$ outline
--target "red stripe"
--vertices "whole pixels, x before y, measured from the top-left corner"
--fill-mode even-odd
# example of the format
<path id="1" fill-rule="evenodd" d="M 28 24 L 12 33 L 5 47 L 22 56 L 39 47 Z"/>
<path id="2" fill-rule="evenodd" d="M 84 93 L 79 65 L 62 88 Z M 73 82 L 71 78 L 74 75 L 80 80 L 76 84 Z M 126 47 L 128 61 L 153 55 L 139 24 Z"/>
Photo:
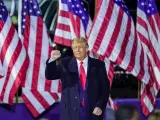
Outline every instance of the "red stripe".
<path id="1" fill-rule="evenodd" d="M 104 56 L 108 56 L 109 57 L 112 53 L 112 52 L 115 47 L 116 42 L 118 39 L 117 40 L 119 33 L 119 32 L 121 28 L 122 23 L 123 21 L 122 22 L 123 17 L 122 17 L 124 13 L 124 11 L 120 9 L 119 11 L 117 20 L 114 31 L 113 30 L 112 36 L 110 40 L 109 44 L 105 53 Z"/>
<path id="2" fill-rule="evenodd" d="M 145 64 L 144 59 L 144 52 L 142 47 L 140 57 L 140 70 L 137 76 L 141 81 L 144 76 L 145 72 L 144 69 L 145 71 L 144 66 L 144 62 Z M 148 67 L 147 66 L 147 68 L 148 68 Z"/>
<path id="3" fill-rule="evenodd" d="M 108 78 L 110 82 L 110 88 L 112 86 L 114 73 L 114 67 L 112 62 L 110 62 L 108 73 Z"/>
<path id="4" fill-rule="evenodd" d="M 138 39 L 137 41 L 136 31 L 132 31 L 135 32 L 133 44 L 131 52 L 129 65 L 127 66 L 126 71 L 127 69 L 130 73 L 132 71 L 135 65 L 135 58 L 137 57 L 135 57 L 138 49 L 140 48 L 137 49 L 138 46 L 137 45 Z"/>
<path id="5" fill-rule="evenodd" d="M 101 44 L 104 36 L 109 24 L 112 14 L 114 6 L 114 4 L 112 0 L 110 0 L 108 4 L 109 4 L 107 10 L 103 21 L 101 25 L 101 27 L 99 31 L 98 35 L 94 44 L 93 49 L 94 52 L 97 52 L 100 47 Z"/>
<path id="6" fill-rule="evenodd" d="M 71 40 L 69 39 L 67 39 L 63 37 L 57 36 L 55 34 L 54 38 L 54 42 L 60 44 L 67 46 L 71 46 Z"/>
<path id="7" fill-rule="evenodd" d="M 28 52 L 29 43 L 30 31 L 30 16 L 27 15 L 26 18 L 26 22 L 24 32 L 24 45 L 27 52 Z"/>
<path id="8" fill-rule="evenodd" d="M 103 0 L 97 0 L 98 5 L 97 3 L 96 8 L 96 10 L 95 13 L 96 11 L 95 15 L 96 17 L 102 5 Z"/>
<path id="9" fill-rule="evenodd" d="M 31 91 L 32 93 L 40 104 L 42 105 L 44 109 L 46 109 L 50 106 L 43 96 L 42 96 L 40 92 L 36 90 L 33 90 Z"/>
<path id="10" fill-rule="evenodd" d="M 59 98 L 57 94 L 55 93 L 50 92 L 50 94 L 53 98 L 56 102 Z"/>
<path id="11" fill-rule="evenodd" d="M 159 54 L 159 51 L 156 52 L 153 45 L 152 44 L 151 42 L 149 45 L 150 46 L 148 46 L 153 58 L 157 68 L 160 70 L 160 60 L 157 54 L 158 54 Z M 158 52 L 158 53 L 157 53 L 157 52 Z"/>
<path id="12" fill-rule="evenodd" d="M 62 91 L 62 85 L 61 80 L 59 80 L 58 85 L 58 92 L 61 93 Z"/>
<path id="13" fill-rule="evenodd" d="M 1 57 L 1 61 L 3 65 L 3 63 L 6 55 L 7 50 L 9 47 L 12 40 L 14 36 L 15 31 L 14 26 L 13 24 L 12 24 L 9 30 L 8 35 L 7 35 L 5 40 L 4 41 L 2 48 L 0 52 L 2 53 L 0 53 Z M 6 32 L 7 32 L 7 31 L 6 30 Z"/>
<path id="14" fill-rule="evenodd" d="M 49 91 L 51 91 L 51 87 L 52 81 L 51 80 L 47 80 L 46 78 L 45 83 L 45 91 L 51 92 Z"/>
<path id="15" fill-rule="evenodd" d="M 140 18 L 142 17 L 137 16 L 137 23 L 141 25 L 144 29 L 146 29 L 147 32 L 148 30 L 147 27 L 148 29 L 146 22 L 142 19 Z"/>
<path id="16" fill-rule="evenodd" d="M 78 17 L 76 17 L 76 20 L 74 24 L 76 25 L 73 25 L 77 27 L 74 28 L 74 31 L 76 35 L 76 37 L 80 37 L 80 32 L 81 32 L 80 28 L 81 30 L 80 24 L 81 26 L 80 18 Z"/>
<path id="17" fill-rule="evenodd" d="M 147 46 L 149 46 L 148 38 L 147 40 L 146 38 L 142 33 L 138 32 L 137 32 L 142 43 L 143 43 Z"/>
<path id="18" fill-rule="evenodd" d="M 59 16 L 60 16 L 64 17 L 69 18 L 69 12 L 68 11 L 60 10 Z M 64 22 L 65 22 L 65 21 L 64 20 Z"/>
<path id="19" fill-rule="evenodd" d="M 151 113 L 150 112 L 147 106 L 146 107 L 146 103 L 144 103 L 144 97 L 141 97 L 141 107 L 144 115 L 147 116 Z"/>
<path id="20" fill-rule="evenodd" d="M 4 26 L 4 22 L 0 21 L 0 34 L 1 32 L 2 31 Z"/>
<path id="21" fill-rule="evenodd" d="M 56 29 L 60 29 L 64 31 L 70 32 L 70 26 L 68 25 L 63 24 L 59 23 L 58 23 L 56 27 Z"/>
<path id="22" fill-rule="evenodd" d="M 76 16 L 76 20 L 73 13 L 71 12 L 69 12 L 69 17 L 71 21 L 71 23 L 73 27 L 76 37 L 80 36 L 79 35 L 80 29 L 79 24 L 80 26 L 80 21 L 79 17 Z"/>
<path id="23" fill-rule="evenodd" d="M 149 43 L 148 41 L 145 37 L 144 35 L 139 32 L 138 33 L 138 34 L 140 38 L 140 39 L 147 47 L 151 53 L 152 55 L 152 57 L 155 63 L 159 70 L 160 70 L 160 60 L 156 52 L 154 47 L 151 42 L 152 41 L 151 39 Z"/>
<path id="24" fill-rule="evenodd" d="M 42 18 L 38 17 L 37 18 L 37 23 L 36 38 L 35 49 L 34 53 L 35 51 L 34 60 L 33 70 L 32 81 L 32 88 L 37 88 L 38 84 L 38 80 L 40 79 L 38 79 L 40 68 L 41 53 L 42 52 L 41 49 L 42 51 L 42 46 L 43 32 L 43 22 Z M 31 40 L 30 42 L 32 42 Z"/>
<path id="25" fill-rule="evenodd" d="M 11 58 L 8 66 L 8 70 L 6 74 L 7 76 L 6 75 L 6 80 L 5 80 L 1 94 L 0 98 L 3 102 L 5 91 L 6 93 L 6 88 L 9 81 L 10 76 L 13 68 L 17 60 L 22 48 L 22 45 L 20 40 L 18 40 L 18 43 L 16 48 Z M 20 86 L 15 86 L 18 87 Z"/>
<path id="26" fill-rule="evenodd" d="M 128 43 L 129 45 L 128 41 L 129 43 L 129 39 L 131 32 L 131 20 L 128 20 L 127 23 L 127 28 L 125 32 L 125 36 L 123 41 L 122 44 L 119 55 L 116 61 L 117 64 L 120 65 L 124 59 L 125 55 L 127 51 L 126 49 L 127 45 Z"/>
<path id="27" fill-rule="evenodd" d="M 13 100 L 18 89 L 20 85 L 21 81 L 23 81 L 26 77 L 26 72 L 28 68 L 29 63 L 29 59 L 27 55 L 22 65 L 20 70 L 19 71 L 15 80 L 12 88 L 11 89 L 9 96 L 9 104 L 12 104 L 13 102 Z M 16 46 L 19 47 L 21 46 Z"/>
<path id="28" fill-rule="evenodd" d="M 157 27 L 158 26 L 160 32 L 160 18 L 158 13 L 154 15 L 156 23 Z"/>
<path id="29" fill-rule="evenodd" d="M 51 91 L 51 85 L 52 81 L 51 80 L 47 80 L 46 78 L 45 82 L 45 86 L 44 90 L 47 91 Z M 50 54 L 53 49 L 52 45 L 51 47 L 49 43 L 49 47 L 48 51 L 49 55 L 48 53 L 48 58 L 50 58 Z"/>
<path id="30" fill-rule="evenodd" d="M 35 118 L 36 117 L 39 115 L 39 114 L 37 110 L 35 108 L 30 101 L 25 95 L 26 94 L 22 94 L 21 96 L 25 104 L 31 112 Z"/>
<path id="31" fill-rule="evenodd" d="M 148 21 L 150 25 L 150 27 L 152 30 L 152 32 L 156 38 L 157 42 L 158 40 L 158 35 L 156 35 L 160 33 L 157 33 L 155 24 L 153 18 L 153 16 L 152 16 L 148 18 Z"/>
<path id="32" fill-rule="evenodd" d="M 27 53 L 28 53 L 29 42 L 30 30 L 30 16 L 27 15 L 26 18 L 26 20 L 24 32 L 24 37 L 23 44 L 25 48 Z M 26 80 L 25 78 L 22 82 L 22 85 L 24 88 Z M 29 55 L 28 58 L 29 60 Z"/>

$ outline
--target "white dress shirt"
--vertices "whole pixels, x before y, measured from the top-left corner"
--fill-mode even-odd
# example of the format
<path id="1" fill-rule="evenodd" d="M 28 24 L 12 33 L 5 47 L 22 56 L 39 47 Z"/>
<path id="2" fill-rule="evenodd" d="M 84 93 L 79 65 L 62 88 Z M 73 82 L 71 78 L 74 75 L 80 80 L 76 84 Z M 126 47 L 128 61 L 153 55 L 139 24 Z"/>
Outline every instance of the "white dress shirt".
<path id="1" fill-rule="evenodd" d="M 87 75 L 88 63 L 88 55 L 82 62 L 84 63 L 82 64 L 84 68 L 86 77 Z M 78 72 L 79 74 L 80 72 L 80 63 L 81 61 L 77 59 Z"/>

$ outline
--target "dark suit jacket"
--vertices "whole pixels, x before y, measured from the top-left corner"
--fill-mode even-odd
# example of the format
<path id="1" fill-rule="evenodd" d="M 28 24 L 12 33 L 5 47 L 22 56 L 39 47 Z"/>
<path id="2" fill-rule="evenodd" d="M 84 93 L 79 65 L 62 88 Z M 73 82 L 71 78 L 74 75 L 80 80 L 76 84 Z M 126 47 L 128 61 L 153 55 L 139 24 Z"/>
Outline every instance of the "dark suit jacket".
<path id="1" fill-rule="evenodd" d="M 57 66 L 55 61 L 54 61 L 50 63 L 49 64 L 47 60 L 46 66 L 45 73 L 46 78 L 50 80 L 58 79 L 60 78 L 62 82 L 62 88 L 61 107 L 61 111 L 60 116 L 61 120 L 79 120 L 80 101 L 79 92 L 79 85 L 78 87 L 79 76 L 76 58 L 74 57 L 68 57 L 66 58 L 61 59 L 58 65 Z M 90 57 L 88 59 L 88 69 L 87 74 L 88 86 L 87 90 L 88 98 L 89 110 L 90 120 L 102 120 L 102 114 L 101 116 L 97 116 L 92 114 L 95 107 L 97 107 L 101 108 L 104 113 L 109 96 L 110 90 L 110 86 L 109 81 L 107 78 L 107 76 L 104 62 L 101 61 Z"/>

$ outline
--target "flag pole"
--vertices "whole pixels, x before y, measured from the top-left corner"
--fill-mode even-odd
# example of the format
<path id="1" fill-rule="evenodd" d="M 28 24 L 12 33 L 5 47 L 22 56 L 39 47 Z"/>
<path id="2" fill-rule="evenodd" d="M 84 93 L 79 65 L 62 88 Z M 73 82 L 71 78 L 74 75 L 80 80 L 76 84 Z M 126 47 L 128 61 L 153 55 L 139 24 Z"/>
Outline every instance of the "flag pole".
<path id="1" fill-rule="evenodd" d="M 94 15 L 96 15 L 96 12 L 97 0 L 95 0 L 95 6 Z"/>
<path id="2" fill-rule="evenodd" d="M 140 94 L 141 82 L 142 81 L 138 80 L 138 99 L 140 99 Z"/>

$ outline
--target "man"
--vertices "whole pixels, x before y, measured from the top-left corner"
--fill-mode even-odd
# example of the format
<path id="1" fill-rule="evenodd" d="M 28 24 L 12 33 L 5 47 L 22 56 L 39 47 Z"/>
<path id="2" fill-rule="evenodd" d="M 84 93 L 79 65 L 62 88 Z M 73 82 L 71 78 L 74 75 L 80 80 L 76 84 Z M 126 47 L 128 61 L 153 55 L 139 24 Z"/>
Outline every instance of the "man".
<path id="1" fill-rule="evenodd" d="M 57 79 L 61 79 L 62 83 L 62 87 L 61 108 L 61 112 L 60 119 L 63 120 L 102 120 L 103 118 L 103 114 L 105 111 L 106 106 L 109 96 L 110 90 L 109 81 L 107 78 L 106 70 L 105 67 L 105 63 L 99 60 L 91 58 L 87 55 L 88 49 L 88 44 L 86 39 L 82 38 L 75 38 L 72 42 L 72 48 L 74 56 L 61 59 L 60 60 L 59 64 L 56 64 L 56 60 L 61 56 L 60 52 L 57 50 L 52 51 L 51 53 L 51 57 L 47 62 L 45 73 L 46 78 L 50 80 Z"/>

